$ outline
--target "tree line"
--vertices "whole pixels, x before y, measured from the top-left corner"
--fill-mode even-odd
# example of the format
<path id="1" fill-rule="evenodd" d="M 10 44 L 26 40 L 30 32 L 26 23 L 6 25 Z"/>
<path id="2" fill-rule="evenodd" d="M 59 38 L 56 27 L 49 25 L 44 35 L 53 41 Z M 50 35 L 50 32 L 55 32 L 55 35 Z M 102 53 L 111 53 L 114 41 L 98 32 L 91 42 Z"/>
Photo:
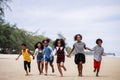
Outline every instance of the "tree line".
<path id="1" fill-rule="evenodd" d="M 33 32 L 29 32 L 23 29 L 16 28 L 18 27 L 15 25 L 10 24 L 10 23 L 5 21 L 4 17 L 5 15 L 4 16 L 4 11 L 6 8 L 10 9 L 10 8 L 8 4 L 11 0 L 0 0 L 0 53 L 9 54 L 16 54 L 21 49 L 21 45 L 22 43 L 26 43 L 28 48 L 33 51 L 34 50 L 34 46 L 36 42 L 41 41 L 46 38 L 44 37 L 46 36 L 41 35 L 37 35 L 37 34 Z M 59 37 L 64 39 L 64 40 L 66 39 L 63 35 L 59 34 L 58 35 Z M 53 42 L 51 39 L 50 46 L 54 47 L 53 46 Z M 70 47 L 67 47 L 68 52 L 70 49 Z"/>
<path id="2" fill-rule="evenodd" d="M 26 31 L 27 30 L 20 29 L 16 27 L 18 26 L 14 25 L 10 24 L 10 23 L 5 21 L 4 16 L 5 18 L 5 14 L 4 12 L 6 8 L 10 9 L 9 5 L 7 4 L 12 1 L 10 0 L 0 0 L 0 53 L 10 53 L 8 54 L 12 53 L 16 53 L 21 49 L 20 45 L 22 44 L 20 43 L 25 43 L 27 44 L 29 49 L 32 50 L 34 49 L 34 44 L 39 41 L 42 41 L 44 38 L 44 36 L 40 35 L 36 35 L 35 33 Z"/>
<path id="3" fill-rule="evenodd" d="M 39 41 L 42 41 L 45 37 L 42 35 L 38 35 L 32 32 L 29 32 L 22 29 L 17 28 L 16 25 L 12 25 L 8 23 L 4 23 L 0 24 L 0 49 L 1 53 L 15 53 L 22 48 L 20 47 L 21 43 L 26 43 L 28 47 L 30 50 L 34 50 L 34 44 Z"/>
<path id="4" fill-rule="evenodd" d="M 0 22 L 0 51 L 1 53 L 16 54 L 21 48 L 21 46 L 19 46 L 23 43 L 26 43 L 28 48 L 33 51 L 34 51 L 34 47 L 35 43 L 39 41 L 42 42 L 46 37 L 42 35 L 37 35 L 37 33 L 31 32 L 29 32 L 25 30 L 17 28 L 16 25 L 12 25 L 8 23 L 3 23 L 1 24 Z M 63 38 L 65 41 L 65 38 L 60 34 L 58 34 L 59 38 Z M 51 39 L 50 46 L 54 47 L 53 46 L 53 42 Z M 66 47 L 69 52 L 70 48 L 71 47 L 66 46 L 68 47 Z"/>

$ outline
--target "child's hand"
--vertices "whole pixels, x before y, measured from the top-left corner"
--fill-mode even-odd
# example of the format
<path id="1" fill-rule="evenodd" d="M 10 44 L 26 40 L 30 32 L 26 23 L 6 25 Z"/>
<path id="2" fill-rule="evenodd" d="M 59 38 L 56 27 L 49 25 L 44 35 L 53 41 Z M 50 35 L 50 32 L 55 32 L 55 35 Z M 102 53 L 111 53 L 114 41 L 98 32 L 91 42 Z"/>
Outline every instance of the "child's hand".
<path id="1" fill-rule="evenodd" d="M 33 56 L 33 61 L 35 58 L 35 56 Z"/>
<path id="2" fill-rule="evenodd" d="M 71 58 L 70 54 L 68 55 L 66 56 L 70 58 Z"/>
<path id="3" fill-rule="evenodd" d="M 16 58 L 16 62 L 18 59 L 19 58 Z"/>
<path id="4" fill-rule="evenodd" d="M 106 56 L 106 54 L 101 55 L 104 56 Z"/>
<path id="5" fill-rule="evenodd" d="M 65 55 L 68 57 L 69 57 L 69 55 Z"/>

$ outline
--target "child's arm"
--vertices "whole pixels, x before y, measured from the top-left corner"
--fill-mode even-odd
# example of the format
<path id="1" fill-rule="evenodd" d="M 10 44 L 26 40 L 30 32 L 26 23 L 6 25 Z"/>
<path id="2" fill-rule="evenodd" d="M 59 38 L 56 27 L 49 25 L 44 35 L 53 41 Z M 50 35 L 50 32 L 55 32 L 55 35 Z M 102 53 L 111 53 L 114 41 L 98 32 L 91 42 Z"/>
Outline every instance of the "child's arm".
<path id="1" fill-rule="evenodd" d="M 33 57 L 34 55 L 34 60 L 35 58 L 35 57 L 37 54 L 35 51 Z"/>
<path id="2" fill-rule="evenodd" d="M 84 49 L 92 51 L 90 48 L 86 47 L 86 46 L 85 44 Z"/>
<path id="3" fill-rule="evenodd" d="M 89 51 L 95 51 L 96 49 L 96 47 L 94 47 Z"/>
<path id="4" fill-rule="evenodd" d="M 38 49 L 35 49 L 35 51 L 33 55 L 34 57 L 35 59 L 35 57 L 38 53 Z"/>
<path id="5" fill-rule="evenodd" d="M 74 45 L 68 56 L 69 58 L 71 54 L 74 50 L 75 48 Z"/>
<path id="6" fill-rule="evenodd" d="M 28 50 L 28 52 L 31 56 L 32 54 L 33 60 L 35 58 L 32 53 Z"/>
<path id="7" fill-rule="evenodd" d="M 69 57 L 68 53 L 67 52 L 65 48 L 64 51 L 64 52 L 67 57 Z"/>
<path id="8" fill-rule="evenodd" d="M 103 52 L 102 56 L 106 56 L 105 52 L 104 54 Z"/>
<path id="9" fill-rule="evenodd" d="M 55 48 L 51 54 L 54 56 L 55 56 L 56 52 L 56 50 Z"/>
<path id="10" fill-rule="evenodd" d="M 102 56 L 106 56 L 105 52 L 104 54 L 104 49 L 103 47 Z"/>
<path id="11" fill-rule="evenodd" d="M 19 58 L 22 54 L 21 51 L 16 59 L 17 61 Z"/>

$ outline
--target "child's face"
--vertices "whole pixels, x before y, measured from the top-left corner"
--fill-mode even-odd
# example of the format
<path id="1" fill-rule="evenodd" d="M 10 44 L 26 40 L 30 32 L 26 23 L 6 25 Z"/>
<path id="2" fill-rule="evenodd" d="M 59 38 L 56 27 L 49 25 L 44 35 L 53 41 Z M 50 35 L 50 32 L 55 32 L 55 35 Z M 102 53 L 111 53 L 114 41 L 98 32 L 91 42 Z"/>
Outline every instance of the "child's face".
<path id="1" fill-rule="evenodd" d="M 77 41 L 81 41 L 82 40 L 80 36 L 77 36 Z"/>
<path id="2" fill-rule="evenodd" d="M 22 46 L 22 49 L 26 49 L 26 46 Z"/>
<path id="3" fill-rule="evenodd" d="M 48 42 L 46 41 L 45 40 L 43 45 L 46 46 L 48 45 Z"/>
<path id="4" fill-rule="evenodd" d="M 41 44 L 39 42 L 37 46 L 39 47 L 37 48 L 41 48 Z"/>
<path id="5" fill-rule="evenodd" d="M 98 45 L 101 46 L 102 44 L 102 42 L 100 41 L 98 41 Z"/>
<path id="6" fill-rule="evenodd" d="M 58 41 L 57 44 L 58 47 L 61 47 L 61 41 Z"/>

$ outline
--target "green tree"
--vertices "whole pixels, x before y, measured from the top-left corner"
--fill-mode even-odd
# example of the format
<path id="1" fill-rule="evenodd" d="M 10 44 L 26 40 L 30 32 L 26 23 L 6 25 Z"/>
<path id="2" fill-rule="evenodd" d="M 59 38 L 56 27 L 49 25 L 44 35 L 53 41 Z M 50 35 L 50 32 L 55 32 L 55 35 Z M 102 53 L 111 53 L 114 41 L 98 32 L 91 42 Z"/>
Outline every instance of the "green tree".
<path id="1" fill-rule="evenodd" d="M 4 22 L 4 18 L 3 20 L 4 15 L 4 11 L 7 7 L 8 8 L 10 9 L 9 5 L 7 3 L 11 1 L 12 0 L 0 0 L 0 23 Z"/>

